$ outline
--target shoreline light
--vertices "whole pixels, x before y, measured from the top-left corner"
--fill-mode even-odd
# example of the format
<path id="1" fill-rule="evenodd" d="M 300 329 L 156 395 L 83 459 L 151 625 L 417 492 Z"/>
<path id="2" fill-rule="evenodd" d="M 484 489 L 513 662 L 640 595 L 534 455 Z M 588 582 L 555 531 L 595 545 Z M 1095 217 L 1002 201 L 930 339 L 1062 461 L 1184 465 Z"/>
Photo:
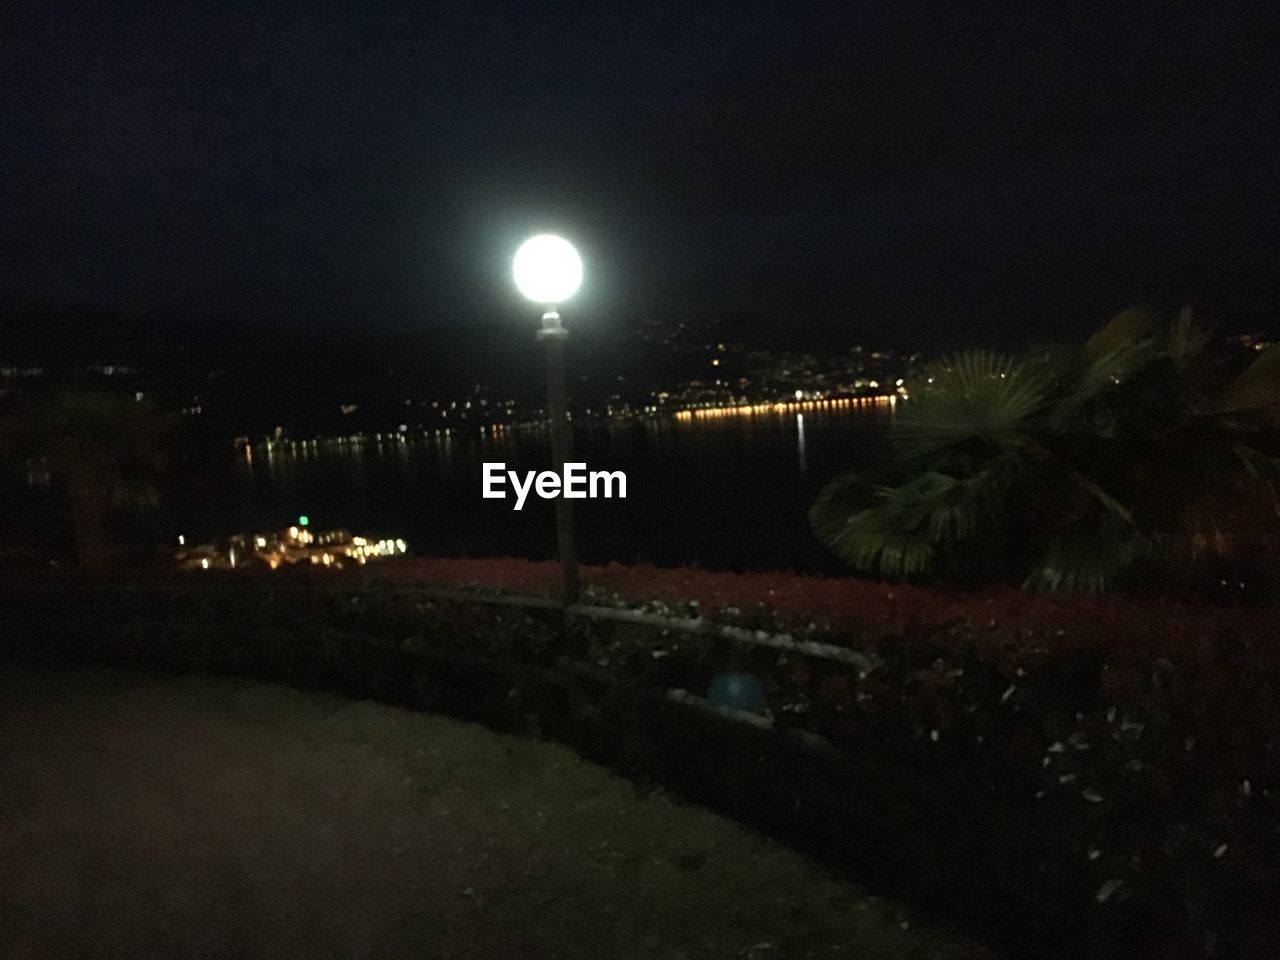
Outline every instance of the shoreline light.
<path id="1" fill-rule="evenodd" d="M 876 395 L 870 396 L 756 403 L 678 410 L 674 417 L 680 421 L 701 419 L 788 413 L 808 411 L 841 409 L 871 406 L 895 406 L 899 397 L 895 395 Z"/>

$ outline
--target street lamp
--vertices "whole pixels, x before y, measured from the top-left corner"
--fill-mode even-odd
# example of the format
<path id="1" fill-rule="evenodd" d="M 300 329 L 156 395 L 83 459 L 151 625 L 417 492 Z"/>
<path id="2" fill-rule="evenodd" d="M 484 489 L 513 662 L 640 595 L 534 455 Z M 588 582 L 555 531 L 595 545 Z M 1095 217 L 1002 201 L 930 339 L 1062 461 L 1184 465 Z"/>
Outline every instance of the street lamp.
<path id="1" fill-rule="evenodd" d="M 562 326 L 557 306 L 576 292 L 582 281 L 582 262 L 577 252 L 569 242 L 559 236 L 544 234 L 533 237 L 522 244 L 515 254 L 513 269 L 515 284 L 525 297 L 545 307 L 537 337 L 546 345 L 550 426 L 553 470 L 563 476 L 565 462 L 571 457 L 571 436 L 568 419 L 564 348 L 568 333 Z M 557 544 L 561 571 L 561 601 L 566 607 L 577 602 L 579 597 L 579 582 L 571 503 L 562 492 L 556 499 Z"/>

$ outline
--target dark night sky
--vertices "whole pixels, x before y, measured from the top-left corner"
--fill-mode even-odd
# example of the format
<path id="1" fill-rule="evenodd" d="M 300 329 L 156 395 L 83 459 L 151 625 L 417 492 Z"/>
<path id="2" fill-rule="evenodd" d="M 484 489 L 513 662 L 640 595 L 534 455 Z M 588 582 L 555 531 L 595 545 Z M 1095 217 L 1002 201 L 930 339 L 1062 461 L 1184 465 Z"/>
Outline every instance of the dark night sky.
<path id="1" fill-rule="evenodd" d="M 1126 4 L 1005 6 L 945 3 L 548 3 L 524 2 L 377 4 L 21 4 L 2 15 L 0 286 L 11 293 L 151 310 L 180 305 L 284 324 L 303 322 L 374 329 L 498 329 L 529 320 L 508 282 L 509 255 L 526 232 L 551 227 L 577 240 L 588 263 L 588 282 L 574 308 L 580 323 L 614 324 L 640 313 L 715 313 L 746 308 L 826 334 L 970 341 L 1086 332 L 1108 311 L 1134 300 L 1193 301 L 1233 321 L 1272 327 L 1280 304 L 1280 102 L 1276 16 L 1229 4 Z"/>

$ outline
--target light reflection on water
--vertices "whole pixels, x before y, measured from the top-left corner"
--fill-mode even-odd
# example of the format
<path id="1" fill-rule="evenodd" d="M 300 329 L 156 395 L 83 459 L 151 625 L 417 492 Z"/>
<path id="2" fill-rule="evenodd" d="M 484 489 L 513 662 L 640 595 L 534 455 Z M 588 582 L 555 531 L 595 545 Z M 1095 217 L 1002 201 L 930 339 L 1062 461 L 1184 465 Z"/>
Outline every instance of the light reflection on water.
<path id="1" fill-rule="evenodd" d="M 694 564 L 710 568 L 838 570 L 812 538 L 804 515 L 818 489 L 837 473 L 870 463 L 882 454 L 890 410 L 870 408 L 683 420 L 593 421 L 574 425 L 574 458 L 594 469 L 624 470 L 628 479 L 627 500 L 575 501 L 579 547 L 585 563 L 652 561 L 663 565 Z M 512 510 L 513 501 L 480 498 L 483 462 L 502 462 L 520 472 L 550 468 L 548 436 L 545 428 L 530 427 L 445 434 L 368 437 L 362 441 L 259 445 L 252 458 L 236 458 L 231 482 L 190 491 L 185 524 L 206 538 L 252 527 L 278 527 L 305 512 L 318 527 L 345 526 L 371 535 L 404 537 L 415 551 L 444 555 L 549 557 L 553 555 L 552 504 L 531 497 L 520 512 Z"/>
<path id="2" fill-rule="evenodd" d="M 804 514 L 819 489 L 839 472 L 873 463 L 883 455 L 891 408 L 869 406 L 838 410 L 770 411 L 747 416 L 708 416 L 677 420 L 591 421 L 574 424 L 575 457 L 591 469 L 623 470 L 629 483 L 627 500 L 575 501 L 579 548 L 585 563 L 638 562 L 734 569 L 792 569 L 838 572 L 841 568 L 814 542 Z M 497 460 L 520 472 L 550 467 L 549 438 L 545 427 L 421 436 L 388 435 L 347 443 L 260 443 L 249 453 L 201 446 L 177 454 L 159 509 L 117 519 L 116 532 L 123 544 L 174 544 L 181 533 L 190 545 L 242 532 L 284 528 L 305 513 L 315 528 L 346 527 L 362 535 L 406 539 L 413 551 L 440 555 L 550 557 L 554 552 L 553 503 L 530 497 L 522 511 L 512 510 L 513 501 L 481 498 L 482 463 Z M 49 487 L 33 486 L 25 474 L 5 479 L 0 494 L 0 541 L 71 545 L 66 506 Z"/>

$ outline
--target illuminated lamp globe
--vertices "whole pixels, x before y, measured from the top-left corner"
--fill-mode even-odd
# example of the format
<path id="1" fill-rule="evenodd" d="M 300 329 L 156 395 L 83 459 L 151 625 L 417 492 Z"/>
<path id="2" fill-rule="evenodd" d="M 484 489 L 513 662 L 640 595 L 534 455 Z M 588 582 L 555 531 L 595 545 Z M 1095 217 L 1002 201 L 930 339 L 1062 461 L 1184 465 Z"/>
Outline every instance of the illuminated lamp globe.
<path id="1" fill-rule="evenodd" d="M 559 304 L 574 294 L 581 284 L 583 271 L 581 258 L 573 246 L 566 240 L 556 235 L 544 234 L 533 237 L 522 244 L 515 254 L 513 271 L 515 283 L 522 294 L 534 302 L 547 305 Z"/>

